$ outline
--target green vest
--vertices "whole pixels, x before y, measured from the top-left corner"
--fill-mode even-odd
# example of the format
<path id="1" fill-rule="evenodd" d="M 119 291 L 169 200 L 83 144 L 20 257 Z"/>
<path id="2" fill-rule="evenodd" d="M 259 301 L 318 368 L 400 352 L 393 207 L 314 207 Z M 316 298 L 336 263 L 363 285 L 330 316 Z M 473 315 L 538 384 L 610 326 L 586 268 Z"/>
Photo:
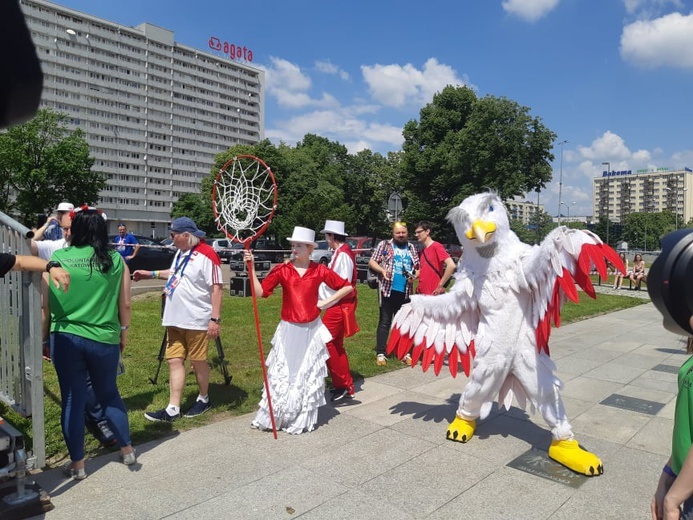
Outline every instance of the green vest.
<path id="1" fill-rule="evenodd" d="M 124 267 L 122 257 L 115 251 L 110 251 L 114 266 L 106 273 L 101 273 L 96 265 L 92 270 L 90 263 L 93 252 L 92 246 L 77 247 L 73 246 L 54 252 L 51 259 L 60 262 L 63 268 L 69 272 L 71 280 L 68 292 L 64 293 L 51 283 L 49 297 L 52 323 L 51 332 L 66 332 L 95 341 L 108 344 L 120 344 L 120 324 L 118 310 L 118 303 Z"/>
<path id="2" fill-rule="evenodd" d="M 693 442 L 693 429 L 691 422 L 693 407 L 693 355 L 683 364 L 678 373 L 678 392 L 676 403 L 672 443 L 671 469 L 677 474 L 680 472 Z"/>

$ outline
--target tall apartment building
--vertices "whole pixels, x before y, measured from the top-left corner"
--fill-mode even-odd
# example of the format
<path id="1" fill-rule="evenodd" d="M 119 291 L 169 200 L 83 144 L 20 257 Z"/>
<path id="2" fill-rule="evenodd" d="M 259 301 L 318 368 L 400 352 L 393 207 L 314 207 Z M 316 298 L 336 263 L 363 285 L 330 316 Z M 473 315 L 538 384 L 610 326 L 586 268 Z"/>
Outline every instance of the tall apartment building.
<path id="1" fill-rule="evenodd" d="M 604 218 L 608 217 L 610 222 L 621 222 L 628 214 L 638 212 L 659 212 L 667 209 L 675 214 L 679 223 L 688 221 L 693 215 L 693 171 L 687 167 L 680 170 L 669 168 L 614 171 L 604 171 L 601 177 L 593 178 L 593 209 L 595 217 Z"/>
<path id="2" fill-rule="evenodd" d="M 507 209 L 510 220 L 520 220 L 523 224 L 528 225 L 535 214 L 544 212 L 544 206 L 528 201 L 508 200 L 504 202 Z"/>
<path id="3" fill-rule="evenodd" d="M 101 193 L 100 206 L 109 216 L 109 230 L 114 233 L 117 222 L 125 221 L 134 233 L 161 236 L 166 235 L 172 205 L 181 194 L 199 191 L 201 180 L 210 174 L 215 155 L 236 144 L 255 144 L 264 138 L 264 72 L 252 66 L 175 42 L 173 31 L 146 23 L 133 27 L 124 26 L 43 0 L 20 0 L 45 75 L 42 105 L 69 114 L 71 128 L 83 128 L 95 161 L 93 169 L 106 175 L 109 184 Z"/>

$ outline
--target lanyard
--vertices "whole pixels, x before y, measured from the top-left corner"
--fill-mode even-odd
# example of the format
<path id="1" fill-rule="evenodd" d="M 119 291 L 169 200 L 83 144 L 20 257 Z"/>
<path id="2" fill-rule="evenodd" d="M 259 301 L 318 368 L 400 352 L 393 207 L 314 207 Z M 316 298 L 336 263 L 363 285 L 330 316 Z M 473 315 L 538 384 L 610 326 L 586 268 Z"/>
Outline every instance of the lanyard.
<path id="1" fill-rule="evenodd" d="M 182 263 L 182 265 L 179 265 L 181 255 L 179 250 L 175 260 L 174 271 L 171 276 L 176 276 L 179 268 L 181 269 L 180 278 L 184 277 L 184 270 L 187 265 L 189 260 L 193 253 L 195 248 L 192 248 L 189 252 L 185 259 Z"/>

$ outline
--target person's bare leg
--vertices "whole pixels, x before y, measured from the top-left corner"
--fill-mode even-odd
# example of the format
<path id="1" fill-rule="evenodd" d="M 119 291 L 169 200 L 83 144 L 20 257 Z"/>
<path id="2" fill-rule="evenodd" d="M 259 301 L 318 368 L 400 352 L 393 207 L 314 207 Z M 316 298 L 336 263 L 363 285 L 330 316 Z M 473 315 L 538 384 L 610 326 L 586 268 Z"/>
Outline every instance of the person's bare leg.
<path id="1" fill-rule="evenodd" d="M 180 407 L 185 381 L 185 375 L 186 377 L 184 362 L 184 358 L 173 358 L 167 360 L 170 372 L 169 381 L 170 393 L 169 404 Z"/>

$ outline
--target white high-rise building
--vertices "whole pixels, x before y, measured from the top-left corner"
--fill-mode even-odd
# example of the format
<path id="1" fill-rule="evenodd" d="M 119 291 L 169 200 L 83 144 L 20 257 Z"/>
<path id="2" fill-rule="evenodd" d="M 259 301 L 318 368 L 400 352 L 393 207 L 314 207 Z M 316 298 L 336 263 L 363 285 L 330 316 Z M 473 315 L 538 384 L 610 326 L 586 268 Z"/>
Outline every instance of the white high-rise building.
<path id="1" fill-rule="evenodd" d="M 201 180 L 209 175 L 216 155 L 236 144 L 255 144 L 264 138 L 264 72 L 252 66 L 175 42 L 173 32 L 147 23 L 128 27 L 42 0 L 20 0 L 44 73 L 42 105 L 70 115 L 71 128 L 83 128 L 95 161 L 93 169 L 106 175 L 109 184 L 101 193 L 100 206 L 109 216 L 109 230 L 114 233 L 117 222 L 124 221 L 134 233 L 161 236 L 166 235 L 172 204 L 184 193 L 199 191 Z"/>
<path id="2" fill-rule="evenodd" d="M 672 211 L 676 216 L 678 226 L 693 217 L 693 171 L 689 168 L 678 169 L 662 167 L 653 169 L 613 171 L 606 170 L 598 177 L 593 180 L 594 197 L 593 202 L 594 217 L 608 218 L 610 222 L 623 222 L 625 216 L 631 213 L 642 212 L 652 213 L 667 210 Z"/>

